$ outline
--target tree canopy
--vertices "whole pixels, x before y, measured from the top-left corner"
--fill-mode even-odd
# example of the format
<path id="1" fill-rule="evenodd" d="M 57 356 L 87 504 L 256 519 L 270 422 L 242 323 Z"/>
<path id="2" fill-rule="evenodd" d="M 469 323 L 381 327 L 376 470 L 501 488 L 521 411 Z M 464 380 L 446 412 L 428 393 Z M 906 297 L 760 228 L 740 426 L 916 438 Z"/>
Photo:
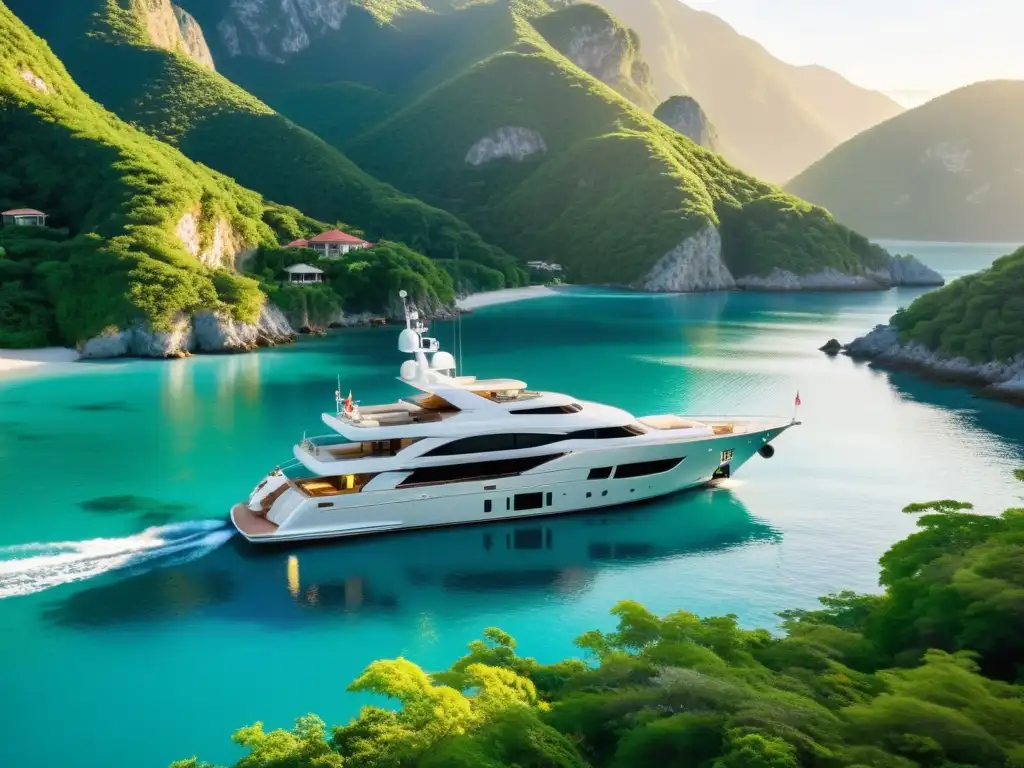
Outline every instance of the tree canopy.
<path id="1" fill-rule="evenodd" d="M 744 629 L 733 615 L 702 618 L 682 610 L 659 617 L 636 602 L 622 601 L 611 610 L 619 622 L 614 632 L 589 631 L 575 641 L 585 657 L 546 665 L 518 654 L 515 639 L 497 628 L 488 629 L 448 670 L 430 675 L 407 659 L 374 662 L 348 689 L 387 697 L 396 708 L 366 706 L 352 722 L 329 730 L 313 714 L 299 719 L 293 729 L 265 732 L 260 723 L 237 731 L 233 740 L 250 750 L 236 767 L 457 768 L 625 768 L 672 765 L 706 768 L 1019 768 L 1024 762 L 1024 642 L 1019 634 L 1024 607 L 1024 509 L 1008 509 L 1000 515 L 978 515 L 966 503 L 945 500 L 908 506 L 906 512 L 919 515 L 919 531 L 893 546 L 882 559 L 882 595 L 837 594 L 823 597 L 819 609 L 783 613 L 783 633 Z M 171 768 L 209 766 L 192 758 Z"/>

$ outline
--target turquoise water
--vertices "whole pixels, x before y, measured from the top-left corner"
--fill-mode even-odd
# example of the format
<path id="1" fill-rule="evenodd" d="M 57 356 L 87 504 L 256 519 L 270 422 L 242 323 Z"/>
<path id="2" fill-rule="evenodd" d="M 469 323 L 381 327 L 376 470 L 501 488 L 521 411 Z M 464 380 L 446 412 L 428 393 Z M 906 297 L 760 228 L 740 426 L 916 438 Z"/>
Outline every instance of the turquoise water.
<path id="1" fill-rule="evenodd" d="M 325 431 L 318 415 L 332 405 L 336 377 L 366 403 L 402 395 L 395 328 L 353 330 L 283 349 L 243 356 L 83 364 L 77 373 L 0 381 L 0 449 L 5 507 L 0 536 L 0 722 L 0 765 L 157 768 L 191 753 L 226 763 L 239 755 L 228 739 L 233 729 L 259 719 L 276 728 L 311 710 L 336 723 L 354 714 L 364 700 L 343 690 L 371 659 L 404 655 L 431 669 L 448 665 L 486 626 L 499 625 L 517 637 L 523 652 L 549 662 L 573 653 L 572 638 L 585 630 L 613 626 L 607 611 L 619 598 L 633 598 L 660 612 L 683 608 L 703 614 L 737 613 L 745 625 L 773 626 L 779 609 L 812 606 L 817 595 L 840 589 L 875 590 L 878 557 L 915 524 L 899 510 L 908 501 L 961 497 L 993 512 L 1020 501 L 1009 470 L 1024 465 L 1024 409 L 976 397 L 968 391 L 876 369 L 815 351 L 829 336 L 848 341 L 921 293 L 653 296 L 580 289 L 561 296 L 488 308 L 465 318 L 463 351 L 467 373 L 521 378 L 538 387 L 620 405 L 640 415 L 663 412 L 791 413 L 795 391 L 802 393 L 801 426 L 779 438 L 775 459 L 750 461 L 728 488 L 690 493 L 615 512 L 266 551 L 248 548 L 224 526 L 226 512 L 301 436 Z M 1009 248 L 949 253 L 940 268 L 952 277 L 979 268 Z M 450 349 L 453 328 L 433 329 Z"/>

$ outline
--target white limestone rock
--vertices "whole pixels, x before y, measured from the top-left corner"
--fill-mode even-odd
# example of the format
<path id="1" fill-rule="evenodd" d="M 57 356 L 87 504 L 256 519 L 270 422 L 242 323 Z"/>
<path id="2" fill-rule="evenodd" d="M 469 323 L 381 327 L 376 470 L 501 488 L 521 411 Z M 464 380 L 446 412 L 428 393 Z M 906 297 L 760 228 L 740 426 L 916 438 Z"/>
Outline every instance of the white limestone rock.
<path id="1" fill-rule="evenodd" d="M 535 130 L 519 126 L 504 126 L 477 141 L 466 154 L 465 161 L 468 165 L 479 166 L 505 158 L 520 162 L 535 154 L 547 152 L 547 145 L 542 135 Z"/>
<path id="2" fill-rule="evenodd" d="M 744 276 L 736 279 L 737 287 L 744 290 L 757 291 L 838 291 L 877 290 L 891 287 L 891 276 L 887 268 L 858 275 L 847 274 L 830 267 L 813 274 L 801 275 L 776 267 L 766 276 Z"/>
<path id="3" fill-rule="evenodd" d="M 896 286 L 941 286 L 945 284 L 945 280 L 938 272 L 919 261 L 915 256 L 909 255 L 895 255 L 891 257 L 888 267 L 891 278 L 891 285 Z"/>
<path id="4" fill-rule="evenodd" d="M 305 50 L 317 39 L 341 28 L 351 4 L 350 0 L 230 0 L 225 15 L 218 25 L 218 31 L 228 53 L 233 56 L 249 55 L 280 63 L 286 61 L 288 57 Z"/>
<path id="5" fill-rule="evenodd" d="M 699 232 L 686 239 L 659 259 L 641 282 L 643 290 L 659 292 L 684 292 L 730 290 L 736 288 L 736 282 L 722 259 L 722 243 L 720 234 L 715 227 L 708 225 Z"/>
<path id="6" fill-rule="evenodd" d="M 205 265 L 214 268 L 232 268 L 244 260 L 252 252 L 252 248 L 246 243 L 242 234 L 233 228 L 229 221 L 222 218 L 217 220 L 211 242 L 203 248 L 198 215 L 194 212 L 188 212 L 182 216 L 176 227 L 176 233 L 185 250 Z"/>
<path id="7" fill-rule="evenodd" d="M 246 351 L 262 346 L 272 346 L 294 340 L 295 332 L 282 311 L 274 305 L 268 303 L 264 306 L 255 324 L 239 322 L 225 313 L 205 311 L 196 314 L 193 320 L 196 349 L 201 352 L 216 353 Z"/>
<path id="8" fill-rule="evenodd" d="M 47 83 L 42 78 L 26 67 L 20 70 L 19 73 L 22 79 L 38 90 L 44 93 L 49 93 L 51 89 Z"/>
<path id="9" fill-rule="evenodd" d="M 182 48 L 192 59 L 202 66 L 212 71 L 216 71 L 214 60 L 202 28 L 192 15 L 176 5 L 171 5 L 178 25 Z"/>
<path id="10" fill-rule="evenodd" d="M 658 119 L 676 131 L 686 136 L 699 145 L 712 151 L 719 151 L 719 137 L 717 131 L 698 102 L 690 96 L 675 96 L 663 103 L 654 111 L 654 117 Z"/>

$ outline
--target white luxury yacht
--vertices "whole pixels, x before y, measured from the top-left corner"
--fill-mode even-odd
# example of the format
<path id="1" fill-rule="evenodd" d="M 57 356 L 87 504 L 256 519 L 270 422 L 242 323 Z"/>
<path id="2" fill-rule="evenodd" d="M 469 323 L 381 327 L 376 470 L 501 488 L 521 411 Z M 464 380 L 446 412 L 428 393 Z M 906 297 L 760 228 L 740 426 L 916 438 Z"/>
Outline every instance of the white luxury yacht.
<path id="1" fill-rule="evenodd" d="M 233 525 L 250 541 L 261 543 L 371 534 L 390 531 L 542 516 L 627 504 L 724 479 L 756 453 L 770 459 L 775 450 L 769 443 L 797 420 L 771 417 L 694 417 L 663 415 L 636 418 L 624 410 L 555 393 L 529 390 L 523 381 L 456 376 L 454 358 L 429 336 L 416 311 L 406 310 L 406 327 L 399 336 L 398 349 L 411 357 L 400 366 L 400 380 L 418 392 L 393 404 L 359 407 L 336 391 L 336 412 L 321 416 L 334 435 L 304 440 L 293 448 L 295 460 L 274 470 L 257 485 L 246 501 L 231 508 Z"/>

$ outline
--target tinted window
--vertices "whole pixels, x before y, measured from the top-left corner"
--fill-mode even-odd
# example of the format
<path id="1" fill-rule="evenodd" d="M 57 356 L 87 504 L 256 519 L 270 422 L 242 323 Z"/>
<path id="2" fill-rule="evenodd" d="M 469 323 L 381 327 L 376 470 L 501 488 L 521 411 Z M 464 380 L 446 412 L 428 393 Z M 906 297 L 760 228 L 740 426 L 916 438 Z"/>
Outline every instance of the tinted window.
<path id="1" fill-rule="evenodd" d="M 530 470 L 563 454 L 482 462 L 476 462 L 437 467 L 430 467 L 414 470 L 398 487 L 425 484 L 435 484 L 476 480 L 483 480 L 514 475 Z"/>
<path id="2" fill-rule="evenodd" d="M 616 479 L 638 477 L 662 473 L 671 470 L 677 466 L 682 462 L 682 458 L 670 459 L 621 465 L 616 468 L 615 475 Z"/>
<path id="3" fill-rule="evenodd" d="M 542 407 L 535 408 L 511 410 L 510 413 L 518 415 L 558 415 L 575 413 L 582 410 L 582 406 L 578 404 L 569 404 L 571 405 Z"/>
<path id="4" fill-rule="evenodd" d="M 484 503 L 484 512 L 489 514 L 492 510 L 492 502 L 490 499 L 486 499 Z"/>
<path id="5" fill-rule="evenodd" d="M 495 452 L 537 447 L 560 441 L 565 439 L 565 435 L 547 434 L 498 434 L 496 435 L 482 435 L 464 438 L 439 446 L 429 451 L 423 455 L 430 456 L 461 455 L 466 454 Z"/>
<path id="6" fill-rule="evenodd" d="M 543 493 L 537 493 L 517 494 L 514 498 L 514 510 L 519 511 L 543 508 Z"/>
<path id="7" fill-rule="evenodd" d="M 612 439 L 636 436 L 642 433 L 631 427 L 608 427 L 593 429 L 581 430 L 568 434 L 569 439 Z"/>
<path id="8" fill-rule="evenodd" d="M 588 477 L 589 480 L 600 479 L 606 479 L 610 477 L 612 472 L 612 467 L 604 467 L 602 468 L 594 468 L 590 470 Z"/>

